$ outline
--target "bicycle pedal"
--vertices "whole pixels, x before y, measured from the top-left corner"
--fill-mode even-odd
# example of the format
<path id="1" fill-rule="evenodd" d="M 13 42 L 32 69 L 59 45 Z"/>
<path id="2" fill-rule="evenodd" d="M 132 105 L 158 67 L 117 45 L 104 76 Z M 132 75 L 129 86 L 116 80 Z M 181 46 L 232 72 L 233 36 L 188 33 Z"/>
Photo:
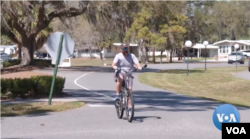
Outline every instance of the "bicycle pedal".
<path id="1" fill-rule="evenodd" d="M 115 105 L 117 107 L 119 107 L 120 101 L 121 100 L 116 100 Z"/>

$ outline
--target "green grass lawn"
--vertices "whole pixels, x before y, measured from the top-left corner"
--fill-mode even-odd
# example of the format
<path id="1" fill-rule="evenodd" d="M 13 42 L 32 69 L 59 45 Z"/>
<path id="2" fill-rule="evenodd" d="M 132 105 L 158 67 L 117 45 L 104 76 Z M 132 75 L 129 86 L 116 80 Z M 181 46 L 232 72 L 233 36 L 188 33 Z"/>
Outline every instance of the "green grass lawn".
<path id="1" fill-rule="evenodd" d="M 178 93 L 192 96 L 197 97 L 212 99 L 222 102 L 229 103 L 236 105 L 249 106 L 250 108 L 250 81 L 235 77 L 232 75 L 238 72 L 245 70 L 247 70 L 247 66 L 241 66 L 236 69 L 233 67 L 228 67 L 208 68 L 206 72 L 204 69 L 198 69 L 190 70 L 188 77 L 186 74 L 186 70 L 164 70 L 159 72 L 155 72 L 145 73 L 139 75 L 139 82 L 155 87 L 174 92 Z M 245 75 L 248 76 L 250 75 Z"/>
<path id="2" fill-rule="evenodd" d="M 89 59 L 77 58 L 73 58 L 72 60 L 71 58 L 72 66 L 72 67 L 81 66 L 103 66 L 102 61 L 101 59 Z M 112 64 L 113 58 L 110 58 L 103 60 L 103 63 L 110 64 Z"/>

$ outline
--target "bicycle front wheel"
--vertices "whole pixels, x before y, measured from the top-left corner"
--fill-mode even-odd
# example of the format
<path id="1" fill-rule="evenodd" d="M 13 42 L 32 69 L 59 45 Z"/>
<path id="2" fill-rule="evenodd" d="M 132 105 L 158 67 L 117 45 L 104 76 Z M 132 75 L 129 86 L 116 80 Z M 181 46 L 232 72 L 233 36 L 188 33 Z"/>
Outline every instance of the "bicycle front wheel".
<path id="1" fill-rule="evenodd" d="M 128 91 L 127 94 L 127 103 L 126 110 L 127 118 L 128 122 L 132 122 L 134 115 L 134 101 L 133 97 L 132 92 Z M 129 102 L 131 104 L 130 107 L 129 106 Z M 131 109 L 129 111 L 128 107 L 129 108 Z"/>
<path id="2" fill-rule="evenodd" d="M 117 116 L 120 120 L 123 116 L 123 113 L 124 111 L 122 103 L 123 98 L 121 96 L 120 99 L 116 101 L 116 108 Z"/>

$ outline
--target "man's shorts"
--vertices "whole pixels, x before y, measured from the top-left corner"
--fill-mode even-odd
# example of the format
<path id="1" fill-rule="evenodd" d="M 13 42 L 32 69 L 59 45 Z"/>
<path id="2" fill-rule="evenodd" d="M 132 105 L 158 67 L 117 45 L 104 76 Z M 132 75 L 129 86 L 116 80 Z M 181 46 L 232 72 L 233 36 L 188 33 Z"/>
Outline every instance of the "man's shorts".
<path id="1" fill-rule="evenodd" d="M 122 83 L 125 83 L 126 83 L 127 87 L 132 89 L 133 82 L 133 78 L 129 76 L 128 76 L 124 73 L 118 72 L 120 73 L 115 73 L 114 78 L 115 78 L 115 82 L 119 81 L 118 80 L 119 75 L 121 75 L 123 77 L 123 81 L 125 78 L 125 82 Z M 121 84 L 123 85 L 125 84 Z"/>

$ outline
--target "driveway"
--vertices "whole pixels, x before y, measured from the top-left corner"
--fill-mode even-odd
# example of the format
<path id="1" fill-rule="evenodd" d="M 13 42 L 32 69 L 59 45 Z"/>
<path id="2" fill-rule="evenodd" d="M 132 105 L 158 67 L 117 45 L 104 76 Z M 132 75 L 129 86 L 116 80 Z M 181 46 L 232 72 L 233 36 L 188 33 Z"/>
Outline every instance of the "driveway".
<path id="1" fill-rule="evenodd" d="M 68 111 L 53 113 L 48 113 L 44 115 L 37 115 L 14 117 L 1 118 L 2 132 L 2 138 L 45 138 L 66 139 L 70 138 L 79 139 L 85 138 L 98 139 L 139 139 L 143 138 L 148 139 L 156 138 L 160 139 L 164 139 L 168 138 L 173 139 L 217 139 L 221 138 L 221 132 L 213 125 L 212 118 L 213 110 L 220 104 L 213 101 L 205 100 L 177 94 L 172 92 L 163 90 L 145 85 L 138 82 L 138 75 L 141 73 L 135 73 L 134 85 L 133 89 L 135 101 L 135 119 L 132 123 L 128 123 L 125 119 L 119 120 L 116 115 L 113 98 L 115 93 L 114 88 L 113 73 L 108 70 L 104 72 L 93 72 L 81 71 L 81 69 L 76 69 L 72 70 L 60 70 L 58 74 L 66 78 L 65 92 L 72 94 L 76 98 L 89 104 L 84 107 Z M 147 71 L 152 71 L 160 69 L 185 69 L 187 64 L 168 64 L 148 65 Z M 242 107 L 238 107 L 241 115 L 241 122 L 249 122 L 250 110 Z M 207 67 L 228 66 L 233 66 L 226 64 L 208 64 Z M 204 67 L 204 64 L 190 64 L 190 68 Z M 42 72 L 52 73 L 53 69 Z"/>

